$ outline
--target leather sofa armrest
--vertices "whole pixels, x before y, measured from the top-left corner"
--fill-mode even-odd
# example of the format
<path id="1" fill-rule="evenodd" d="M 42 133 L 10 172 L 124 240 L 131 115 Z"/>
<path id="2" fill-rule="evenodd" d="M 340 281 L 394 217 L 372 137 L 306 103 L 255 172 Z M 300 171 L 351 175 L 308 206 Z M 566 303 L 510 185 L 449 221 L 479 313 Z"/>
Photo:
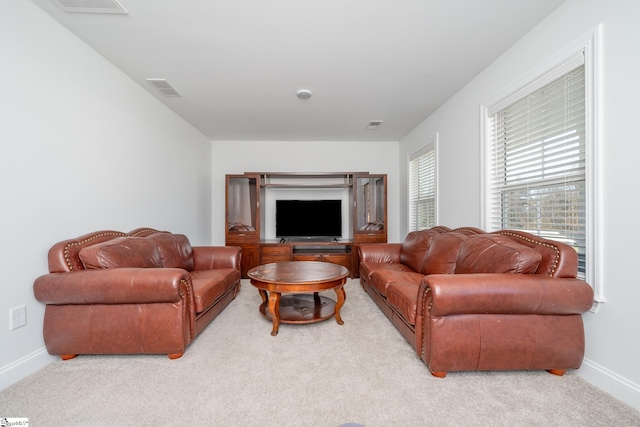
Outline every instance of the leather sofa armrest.
<path id="1" fill-rule="evenodd" d="M 116 268 L 112 269 L 101 269 L 62 273 L 51 273 L 37 278 L 34 283 L 34 294 L 36 299 L 45 304 L 63 305 L 68 304 L 134 304 L 176 302 L 187 300 L 188 306 L 193 307 L 193 301 L 191 279 L 187 270 L 176 268 Z"/>
<path id="2" fill-rule="evenodd" d="M 194 270 L 210 270 L 226 268 L 234 268 L 240 271 L 241 253 L 241 248 L 236 246 L 193 246 L 194 266 Z"/>
<path id="3" fill-rule="evenodd" d="M 502 274 L 470 274 L 432 275 L 426 276 L 421 282 L 419 309 L 421 314 L 427 315 L 426 309 L 433 316 L 442 316 L 462 314 L 518 314 L 563 315 L 584 313 L 590 309 L 593 303 L 593 290 L 585 281 L 568 278 L 555 278 L 533 274 Z"/>
<path id="4" fill-rule="evenodd" d="M 400 243 L 364 243 L 359 245 L 358 249 L 360 258 L 360 262 L 375 263 L 400 263 L 400 251 L 402 244 Z"/>

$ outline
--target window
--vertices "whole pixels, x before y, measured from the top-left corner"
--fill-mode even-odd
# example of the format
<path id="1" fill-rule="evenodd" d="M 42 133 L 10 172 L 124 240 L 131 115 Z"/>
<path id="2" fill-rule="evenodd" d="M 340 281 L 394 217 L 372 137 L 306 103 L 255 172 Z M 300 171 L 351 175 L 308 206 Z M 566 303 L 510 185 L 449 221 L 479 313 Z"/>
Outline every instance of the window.
<path id="1" fill-rule="evenodd" d="M 584 52 L 580 52 L 506 99 L 487 109 L 487 187 L 486 228 L 491 230 L 504 229 L 516 229 L 563 242 L 575 248 L 579 259 L 578 278 L 587 279 L 589 268 L 589 256 L 590 244 L 589 228 L 588 169 L 589 161 L 588 126 Z"/>
<path id="2" fill-rule="evenodd" d="M 430 228 L 437 225 L 437 195 L 436 142 L 434 141 L 425 148 L 411 155 L 409 159 L 409 231 L 415 231 Z"/>

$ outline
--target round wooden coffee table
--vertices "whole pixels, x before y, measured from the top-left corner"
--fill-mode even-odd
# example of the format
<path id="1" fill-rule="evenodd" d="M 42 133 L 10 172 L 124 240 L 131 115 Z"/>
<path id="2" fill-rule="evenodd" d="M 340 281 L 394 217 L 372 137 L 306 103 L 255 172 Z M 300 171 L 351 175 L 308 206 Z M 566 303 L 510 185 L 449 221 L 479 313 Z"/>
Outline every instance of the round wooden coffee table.
<path id="1" fill-rule="evenodd" d="M 251 284 L 257 288 L 263 301 L 259 309 L 262 315 L 273 321 L 272 337 L 277 335 L 280 323 L 302 324 L 318 322 L 335 316 L 337 323 L 341 325 L 344 323 L 340 316 L 340 310 L 344 303 L 346 297 L 344 287 L 348 273 L 347 268 L 339 265 L 324 262 L 306 261 L 293 261 L 265 264 L 251 269 L 248 273 Z M 318 292 L 332 289 L 336 291 L 337 301 L 319 295 Z M 283 293 L 292 295 L 282 295 Z"/>

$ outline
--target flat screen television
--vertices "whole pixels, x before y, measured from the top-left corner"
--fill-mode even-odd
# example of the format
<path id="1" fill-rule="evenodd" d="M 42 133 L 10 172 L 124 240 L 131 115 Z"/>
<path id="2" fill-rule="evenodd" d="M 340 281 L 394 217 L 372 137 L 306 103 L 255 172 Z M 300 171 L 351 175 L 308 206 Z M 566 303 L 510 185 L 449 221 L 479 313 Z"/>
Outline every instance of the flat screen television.
<path id="1" fill-rule="evenodd" d="M 342 235 L 342 200 L 276 200 L 276 238 L 303 238 L 307 239 L 320 238 L 340 238 Z"/>

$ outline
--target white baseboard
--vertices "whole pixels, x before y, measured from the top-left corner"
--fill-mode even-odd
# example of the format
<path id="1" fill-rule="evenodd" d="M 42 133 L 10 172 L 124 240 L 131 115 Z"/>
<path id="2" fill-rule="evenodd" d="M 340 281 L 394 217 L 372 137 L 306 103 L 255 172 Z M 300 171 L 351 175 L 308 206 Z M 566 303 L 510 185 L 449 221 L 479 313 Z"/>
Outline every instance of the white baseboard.
<path id="1" fill-rule="evenodd" d="M 640 410 L 640 386 L 588 359 L 584 359 L 582 366 L 577 372 L 580 376 L 590 383 L 638 410 Z"/>
<path id="2" fill-rule="evenodd" d="M 0 390 L 2 390 L 42 368 L 57 359 L 55 356 L 52 356 L 47 353 L 46 348 L 43 347 L 35 351 L 10 364 L 0 368 Z"/>

